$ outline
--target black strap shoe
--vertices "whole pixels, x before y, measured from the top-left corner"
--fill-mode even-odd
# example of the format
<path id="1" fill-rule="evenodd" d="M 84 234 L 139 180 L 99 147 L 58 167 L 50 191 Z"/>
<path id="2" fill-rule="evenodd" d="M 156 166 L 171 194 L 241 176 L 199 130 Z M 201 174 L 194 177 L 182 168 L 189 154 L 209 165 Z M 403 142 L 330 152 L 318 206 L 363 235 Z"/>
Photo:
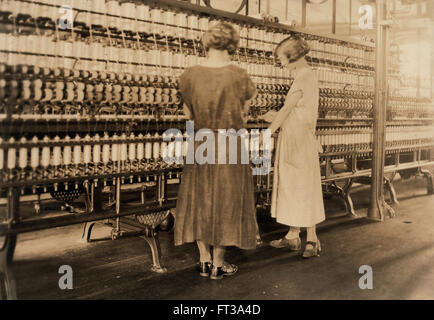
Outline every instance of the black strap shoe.
<path id="1" fill-rule="evenodd" d="M 308 241 L 306 242 L 306 246 L 304 251 L 302 255 L 303 258 L 307 259 L 307 258 L 319 256 L 321 252 L 321 245 L 319 240 L 315 241 L 317 242 Z M 307 248 L 308 245 L 310 245 L 310 248 Z"/>
<path id="2" fill-rule="evenodd" d="M 211 273 L 212 265 L 212 263 L 210 262 L 198 262 L 198 266 L 197 269 L 202 277 L 209 277 Z"/>
<path id="3" fill-rule="evenodd" d="M 238 267 L 235 265 L 224 262 L 223 266 L 221 267 L 219 267 L 213 266 L 211 272 L 210 279 L 216 280 L 220 280 L 221 279 L 225 276 L 229 276 L 233 275 L 238 271 Z"/>

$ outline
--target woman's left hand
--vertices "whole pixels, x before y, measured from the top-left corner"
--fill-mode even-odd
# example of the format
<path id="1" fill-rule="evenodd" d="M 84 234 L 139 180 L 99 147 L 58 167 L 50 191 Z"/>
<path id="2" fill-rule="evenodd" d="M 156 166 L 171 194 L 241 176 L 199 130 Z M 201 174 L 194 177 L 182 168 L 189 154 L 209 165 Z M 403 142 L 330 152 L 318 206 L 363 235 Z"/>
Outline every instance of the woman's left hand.
<path id="1" fill-rule="evenodd" d="M 259 119 L 261 119 L 267 122 L 271 123 L 274 119 L 277 113 L 276 111 L 268 111 L 267 113 L 259 117 Z"/>

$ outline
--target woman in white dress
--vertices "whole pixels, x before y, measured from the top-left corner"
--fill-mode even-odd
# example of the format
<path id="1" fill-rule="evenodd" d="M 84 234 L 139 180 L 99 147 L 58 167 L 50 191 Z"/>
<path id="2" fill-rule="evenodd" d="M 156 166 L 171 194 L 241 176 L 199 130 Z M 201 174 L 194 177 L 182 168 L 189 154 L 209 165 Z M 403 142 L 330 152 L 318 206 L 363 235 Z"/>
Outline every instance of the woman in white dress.
<path id="1" fill-rule="evenodd" d="M 273 111 L 269 112 L 262 117 L 266 122 L 271 122 L 269 128 L 272 134 L 280 128 L 276 151 L 271 213 L 277 222 L 290 226 L 290 230 L 284 238 L 272 241 L 269 245 L 279 248 L 288 247 L 293 250 L 301 250 L 300 228 L 304 226 L 307 230 L 307 240 L 303 255 L 306 258 L 319 255 L 321 248 L 320 243 L 316 235 L 316 225 L 325 219 L 318 154 L 322 149 L 315 136 L 318 108 L 319 92 L 317 78 L 307 63 L 305 56 L 309 51 L 308 43 L 297 35 L 293 35 L 279 43 L 275 51 L 275 55 L 284 67 L 291 69 L 295 75 L 293 84 L 287 95 L 284 106 L 277 112 Z"/>

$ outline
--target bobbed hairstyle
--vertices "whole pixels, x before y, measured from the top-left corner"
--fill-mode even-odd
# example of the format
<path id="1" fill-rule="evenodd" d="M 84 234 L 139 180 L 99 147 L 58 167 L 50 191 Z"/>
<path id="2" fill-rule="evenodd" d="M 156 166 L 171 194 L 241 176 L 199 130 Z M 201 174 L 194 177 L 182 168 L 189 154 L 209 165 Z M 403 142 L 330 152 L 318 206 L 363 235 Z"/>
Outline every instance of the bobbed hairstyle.
<path id="1" fill-rule="evenodd" d="M 288 37 L 281 41 L 277 46 L 274 52 L 275 57 L 277 58 L 277 53 L 282 52 L 288 59 L 290 64 L 307 55 L 310 51 L 310 48 L 307 42 L 301 37 L 294 33 Z"/>
<path id="2" fill-rule="evenodd" d="M 219 50 L 227 50 L 230 55 L 234 54 L 238 47 L 239 41 L 239 37 L 238 33 L 233 26 L 228 23 L 222 22 L 213 26 L 204 33 L 202 40 L 205 50 L 207 51 L 212 48 Z"/>

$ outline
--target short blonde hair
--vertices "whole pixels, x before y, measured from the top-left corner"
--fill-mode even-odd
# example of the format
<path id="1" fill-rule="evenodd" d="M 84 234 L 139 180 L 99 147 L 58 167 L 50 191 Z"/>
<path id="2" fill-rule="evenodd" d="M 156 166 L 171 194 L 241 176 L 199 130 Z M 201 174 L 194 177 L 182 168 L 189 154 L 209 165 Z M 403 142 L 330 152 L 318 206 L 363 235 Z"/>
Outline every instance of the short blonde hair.
<path id="1" fill-rule="evenodd" d="M 205 50 L 207 51 L 212 48 L 219 50 L 227 50 L 230 55 L 234 54 L 238 47 L 239 41 L 239 37 L 238 33 L 233 26 L 227 23 L 221 22 L 207 30 L 203 36 L 202 40 Z"/>
<path id="2" fill-rule="evenodd" d="M 296 34 L 291 34 L 290 36 L 280 42 L 277 46 L 274 53 L 276 57 L 279 50 L 287 57 L 290 63 L 292 63 L 307 55 L 310 51 L 309 45 L 303 38 Z"/>

